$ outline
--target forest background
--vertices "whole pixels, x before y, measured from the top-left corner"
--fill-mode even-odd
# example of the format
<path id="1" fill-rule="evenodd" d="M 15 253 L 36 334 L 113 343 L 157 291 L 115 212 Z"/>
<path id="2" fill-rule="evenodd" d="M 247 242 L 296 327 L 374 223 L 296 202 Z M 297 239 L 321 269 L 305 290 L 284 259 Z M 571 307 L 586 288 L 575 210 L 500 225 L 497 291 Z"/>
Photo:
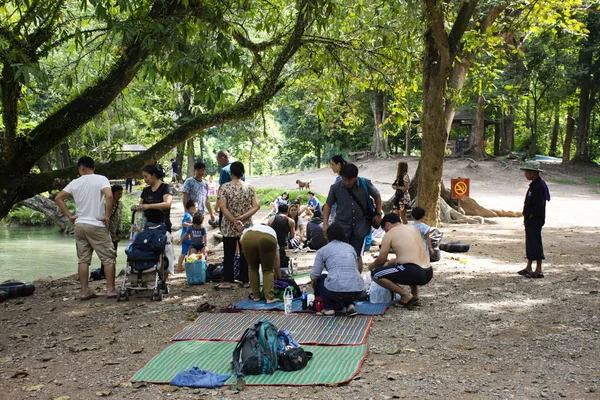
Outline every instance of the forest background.
<path id="1" fill-rule="evenodd" d="M 417 203 L 427 209 L 430 223 L 438 221 L 442 170 L 448 138 L 466 142 L 460 153 L 476 160 L 522 153 L 532 158 L 537 154 L 561 157 L 564 162 L 600 162 L 600 127 L 597 121 L 598 80 L 600 76 L 600 22 L 598 1 L 517 1 L 477 0 L 465 1 L 405 0 L 377 2 L 357 0 L 347 2 L 320 0 L 275 1 L 117 0 L 68 0 L 56 1 L 14 0 L 0 3 L 1 120 L 0 129 L 0 168 L 4 180 L 0 194 L 0 218 L 18 210 L 21 204 L 48 206 L 52 195 L 78 174 L 74 164 L 79 156 L 90 155 L 102 163 L 97 171 L 115 180 L 140 175 L 141 166 L 159 161 L 167 168 L 174 157 L 190 176 L 193 162 L 200 159 L 207 163 L 207 174 L 217 174 L 215 152 L 223 147 L 246 165 L 248 175 L 276 174 L 291 170 L 320 167 L 333 155 L 368 150 L 380 157 L 396 154 L 420 156 L 420 165 L 413 180 L 418 191 Z M 473 116 L 473 128 L 451 127 L 457 109 Z M 142 144 L 147 150 L 138 154 L 122 154 L 124 144 Z"/>

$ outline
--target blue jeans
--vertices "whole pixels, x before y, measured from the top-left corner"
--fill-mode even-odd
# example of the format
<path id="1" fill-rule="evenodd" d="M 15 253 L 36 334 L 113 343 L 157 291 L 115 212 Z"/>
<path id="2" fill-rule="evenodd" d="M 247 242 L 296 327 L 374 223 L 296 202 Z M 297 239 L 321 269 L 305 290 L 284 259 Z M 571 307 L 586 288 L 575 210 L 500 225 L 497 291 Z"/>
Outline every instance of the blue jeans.
<path id="1" fill-rule="evenodd" d="M 342 307 L 348 308 L 347 307 L 354 304 L 354 301 L 359 299 L 362 295 L 362 291 L 354 292 L 337 292 L 328 290 L 325 286 L 325 280 L 328 274 L 322 274 L 319 278 L 317 283 L 318 293 L 317 295 L 321 296 L 323 300 L 325 310 L 332 310 L 339 309 Z"/>

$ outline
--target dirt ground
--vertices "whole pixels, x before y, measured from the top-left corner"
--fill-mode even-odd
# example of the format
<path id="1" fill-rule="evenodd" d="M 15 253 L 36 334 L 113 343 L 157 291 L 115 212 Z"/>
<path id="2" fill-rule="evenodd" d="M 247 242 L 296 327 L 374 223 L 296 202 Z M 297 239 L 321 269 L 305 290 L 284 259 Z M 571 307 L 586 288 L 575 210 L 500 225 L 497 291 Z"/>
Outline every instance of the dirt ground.
<path id="1" fill-rule="evenodd" d="M 525 264 L 522 223 L 519 218 L 496 218 L 491 225 L 441 225 L 445 241 L 464 241 L 471 244 L 471 251 L 461 254 L 444 253 L 441 261 L 435 264 L 434 280 L 422 290 L 421 305 L 411 310 L 395 307 L 380 317 L 376 317 L 368 338 L 370 352 L 358 376 L 352 382 L 336 387 L 247 387 L 245 391 L 176 389 L 161 385 L 126 385 L 127 379 L 156 354 L 169 345 L 168 338 L 195 318 L 195 306 L 207 301 L 221 308 L 246 297 L 248 291 L 240 288 L 229 292 L 217 292 L 209 285 L 187 287 L 183 274 L 176 275 L 171 285 L 171 295 L 159 304 L 142 297 L 119 303 L 101 297 L 87 302 L 78 302 L 79 284 L 74 278 L 38 280 L 35 295 L 0 303 L 0 399 L 54 399 L 59 398 L 94 399 L 100 396 L 122 399 L 197 399 L 201 398 L 262 399 L 293 398 L 329 399 L 454 398 L 462 399 L 505 398 L 544 398 L 599 399 L 600 316 L 599 312 L 600 264 L 596 235 L 600 234 L 600 187 L 586 185 L 583 176 L 598 176 L 599 168 L 543 164 L 552 196 L 543 235 L 546 258 L 543 279 L 527 279 L 515 274 Z M 476 168 L 469 168 L 464 160 L 447 160 L 443 176 L 447 186 L 451 177 L 471 177 L 471 196 L 485 207 L 520 211 L 528 185 L 516 162 L 507 164 L 497 161 L 480 162 Z M 328 168 L 280 176 L 249 179 L 252 185 L 292 189 L 296 179 L 312 180 L 312 189 L 325 194 L 334 177 Z M 373 180 L 385 199 L 391 195 L 397 159 L 359 161 L 360 174 Z M 314 252 L 299 256 L 299 267 L 309 268 Z M 97 293 L 104 293 L 104 283 L 92 283 Z M 416 168 L 417 159 L 408 159 L 411 174 Z M 180 218 L 182 205 L 178 204 L 172 220 Z M 218 261 L 219 252 L 211 254 L 209 262 Z"/>

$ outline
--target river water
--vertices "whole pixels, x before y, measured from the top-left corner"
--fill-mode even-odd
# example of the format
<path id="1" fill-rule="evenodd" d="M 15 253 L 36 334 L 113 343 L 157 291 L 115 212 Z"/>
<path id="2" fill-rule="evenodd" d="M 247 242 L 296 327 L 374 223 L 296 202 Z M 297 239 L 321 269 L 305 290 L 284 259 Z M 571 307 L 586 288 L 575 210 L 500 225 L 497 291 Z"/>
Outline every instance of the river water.
<path id="1" fill-rule="evenodd" d="M 74 237 L 62 235 L 53 227 L 29 227 L 0 225 L 0 282 L 10 279 L 26 281 L 30 282 L 43 277 L 51 276 L 56 279 L 75 274 L 77 273 L 77 261 Z M 91 269 L 99 267 L 99 260 L 94 253 Z"/>

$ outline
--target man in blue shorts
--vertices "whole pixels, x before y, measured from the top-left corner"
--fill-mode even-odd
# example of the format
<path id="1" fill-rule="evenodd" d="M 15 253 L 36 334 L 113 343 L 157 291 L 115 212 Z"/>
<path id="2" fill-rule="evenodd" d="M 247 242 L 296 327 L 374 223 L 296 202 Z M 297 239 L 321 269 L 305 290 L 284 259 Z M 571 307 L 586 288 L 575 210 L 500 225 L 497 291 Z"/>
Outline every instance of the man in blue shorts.
<path id="1" fill-rule="evenodd" d="M 419 287 L 429 283 L 433 276 L 433 271 L 430 265 L 430 261 L 419 231 L 415 226 L 402 224 L 399 216 L 393 212 L 384 216 L 381 221 L 381 227 L 387 232 L 383 238 L 379 255 L 368 267 L 371 272 L 372 279 L 381 286 L 400 295 L 400 305 L 407 306 L 419 300 Z M 392 248 L 396 256 L 388 261 L 387 257 Z M 410 285 L 410 292 L 398 285 Z"/>

